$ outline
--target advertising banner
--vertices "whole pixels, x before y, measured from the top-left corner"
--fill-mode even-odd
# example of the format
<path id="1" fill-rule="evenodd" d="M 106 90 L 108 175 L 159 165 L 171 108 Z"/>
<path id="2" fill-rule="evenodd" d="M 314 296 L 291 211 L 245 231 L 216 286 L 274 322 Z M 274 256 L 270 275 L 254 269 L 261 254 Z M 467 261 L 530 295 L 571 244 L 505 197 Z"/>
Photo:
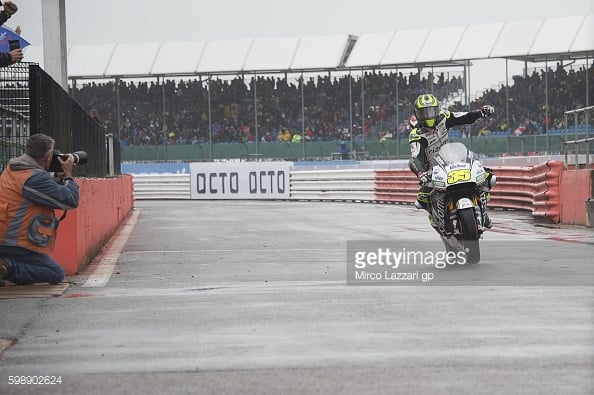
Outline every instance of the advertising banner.
<path id="1" fill-rule="evenodd" d="M 191 183 L 191 199 L 290 199 L 290 169 L 293 162 L 250 162 L 224 163 L 190 163 Z"/>

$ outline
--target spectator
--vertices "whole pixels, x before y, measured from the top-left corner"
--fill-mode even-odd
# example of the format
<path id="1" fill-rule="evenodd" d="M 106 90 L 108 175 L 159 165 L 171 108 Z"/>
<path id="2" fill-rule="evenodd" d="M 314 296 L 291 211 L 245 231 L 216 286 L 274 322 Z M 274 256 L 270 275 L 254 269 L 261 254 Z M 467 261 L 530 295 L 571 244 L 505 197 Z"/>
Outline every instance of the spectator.
<path id="1" fill-rule="evenodd" d="M 18 62 L 22 61 L 23 57 L 23 53 L 22 49 L 19 48 L 11 50 L 10 52 L 0 52 L 0 67 L 5 67 Z M 18 11 L 17 5 L 11 1 L 5 1 L 2 5 L 4 9 L 0 13 L 0 26 L 1 26 Z M 20 34 L 20 27 L 17 27 L 19 31 Z"/>
<path id="2" fill-rule="evenodd" d="M 401 73 L 366 72 L 365 77 L 365 110 L 361 105 L 361 81 L 348 76 L 332 77 L 325 75 L 303 81 L 304 119 L 301 118 L 301 85 L 286 78 L 257 77 L 258 107 L 254 110 L 253 89 L 254 80 L 247 81 L 240 77 L 230 80 L 210 80 L 211 100 L 212 142 L 217 143 L 252 141 L 256 136 L 250 136 L 256 128 L 253 114 L 257 110 L 258 128 L 267 141 L 292 141 L 285 130 L 300 130 L 305 125 L 305 141 L 331 141 L 340 138 L 341 129 L 349 126 L 351 117 L 351 104 L 349 98 L 349 83 L 352 91 L 352 115 L 354 136 L 363 140 L 362 131 L 367 139 L 378 139 L 381 130 L 398 131 L 398 137 L 407 135 L 409 103 L 429 87 L 436 92 L 449 92 L 461 88 L 462 80 L 456 76 L 447 81 L 444 74 L 436 76 L 411 73 L 407 76 Z M 204 80 L 164 81 L 164 86 L 151 82 L 127 83 L 122 80 L 119 87 L 121 115 L 120 136 L 123 144 L 138 145 L 162 144 L 166 136 L 161 126 L 166 123 L 176 134 L 176 144 L 190 144 L 195 136 L 201 141 L 209 141 L 208 91 Z M 529 129 L 526 133 L 536 133 L 545 129 L 545 119 L 551 129 L 563 124 L 564 111 L 585 106 L 583 87 L 588 71 L 592 82 L 589 87 L 594 92 L 594 69 L 585 67 L 568 69 L 559 63 L 555 72 L 536 72 L 526 76 L 515 76 L 513 86 L 490 89 L 472 103 L 470 107 L 481 107 L 484 102 L 503 109 L 484 125 L 491 131 L 500 130 L 511 132 L 509 128 L 527 120 L 537 120 L 523 125 Z M 85 109 L 96 108 L 101 114 L 107 131 L 116 132 L 115 128 L 118 117 L 114 82 L 103 84 L 90 83 L 76 88 L 74 95 Z M 457 102 L 447 108 L 452 112 L 465 112 L 469 106 Z M 544 108 L 544 77 L 548 78 L 549 108 Z M 399 94 L 397 103 L 394 88 L 394 79 L 398 79 Z M 477 136 L 479 129 L 471 126 L 466 132 Z M 163 90 L 168 111 L 163 115 Z M 506 91 L 509 91 L 509 101 L 506 106 Z M 366 120 L 362 129 L 360 121 L 362 117 Z M 504 109 L 509 107 L 509 115 Z"/>
<path id="3" fill-rule="evenodd" d="M 478 137 L 485 137 L 489 135 L 490 133 L 490 131 L 488 127 L 484 126 L 479 130 L 478 135 Z"/>
<path id="4" fill-rule="evenodd" d="M 283 128 L 279 134 L 278 137 L 278 141 L 281 142 L 287 142 L 291 141 L 291 137 L 292 137 L 290 132 L 287 128 Z"/>

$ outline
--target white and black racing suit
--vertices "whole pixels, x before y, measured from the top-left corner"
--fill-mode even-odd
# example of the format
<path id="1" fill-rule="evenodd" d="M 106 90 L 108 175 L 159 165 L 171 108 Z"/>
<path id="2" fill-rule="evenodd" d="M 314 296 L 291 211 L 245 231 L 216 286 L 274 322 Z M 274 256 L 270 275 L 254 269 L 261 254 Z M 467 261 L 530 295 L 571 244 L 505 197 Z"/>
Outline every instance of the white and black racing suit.
<path id="1" fill-rule="evenodd" d="M 451 112 L 442 110 L 436 123 L 433 128 L 428 128 L 420 125 L 412 130 L 409 136 L 409 143 L 411 151 L 411 157 L 409 161 L 409 167 L 417 176 L 421 183 L 421 187 L 417 195 L 417 206 L 423 208 L 430 213 L 429 201 L 429 195 L 432 189 L 427 183 L 431 175 L 432 161 L 436 153 L 439 152 L 440 148 L 448 142 L 448 130 L 454 126 L 465 125 L 474 123 L 478 119 L 490 115 L 490 113 L 484 110 L 480 110 L 469 112 Z"/>

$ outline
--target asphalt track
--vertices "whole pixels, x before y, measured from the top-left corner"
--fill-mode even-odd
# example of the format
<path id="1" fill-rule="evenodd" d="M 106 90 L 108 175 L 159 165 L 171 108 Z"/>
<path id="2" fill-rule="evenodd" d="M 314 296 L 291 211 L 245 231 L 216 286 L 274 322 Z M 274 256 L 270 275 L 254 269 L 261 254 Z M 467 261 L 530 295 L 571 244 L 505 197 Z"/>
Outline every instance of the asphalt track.
<path id="1" fill-rule="evenodd" d="M 408 246 L 441 247 L 423 214 L 409 206 L 328 202 L 138 201 L 131 220 L 85 273 L 69 279 L 74 283 L 64 295 L 56 298 L 0 300 L 0 338 L 14 343 L 0 354 L 0 394 L 179 394 L 236 393 L 287 394 L 339 393 L 346 394 L 440 393 L 463 394 L 594 394 L 594 232 L 586 228 L 535 224 L 527 213 L 493 211 L 494 228 L 482 241 L 482 263 L 438 271 L 434 282 L 347 285 L 347 241 L 385 241 Z M 60 375 L 61 385 L 8 385 L 9 376 Z"/>

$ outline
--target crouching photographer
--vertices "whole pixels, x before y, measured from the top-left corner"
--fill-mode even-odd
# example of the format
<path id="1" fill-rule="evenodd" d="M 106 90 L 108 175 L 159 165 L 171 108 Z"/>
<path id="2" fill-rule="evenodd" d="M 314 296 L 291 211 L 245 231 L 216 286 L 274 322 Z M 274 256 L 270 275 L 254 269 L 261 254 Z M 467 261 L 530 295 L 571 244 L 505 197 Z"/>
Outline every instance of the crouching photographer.
<path id="1" fill-rule="evenodd" d="M 64 280 L 64 271 L 56 261 L 48 255 L 54 249 L 60 220 L 55 217 L 54 209 L 67 210 L 77 208 L 79 201 L 79 187 L 72 176 L 75 163 L 81 159 L 72 154 L 62 154 L 54 151 L 54 139 L 41 133 L 29 137 L 26 143 L 25 154 L 10 160 L 0 177 L 0 281 L 4 279 L 22 285 L 44 282 L 55 284 Z M 57 178 L 48 172 L 57 170 Z M 60 168 L 56 169 L 58 163 Z"/>

